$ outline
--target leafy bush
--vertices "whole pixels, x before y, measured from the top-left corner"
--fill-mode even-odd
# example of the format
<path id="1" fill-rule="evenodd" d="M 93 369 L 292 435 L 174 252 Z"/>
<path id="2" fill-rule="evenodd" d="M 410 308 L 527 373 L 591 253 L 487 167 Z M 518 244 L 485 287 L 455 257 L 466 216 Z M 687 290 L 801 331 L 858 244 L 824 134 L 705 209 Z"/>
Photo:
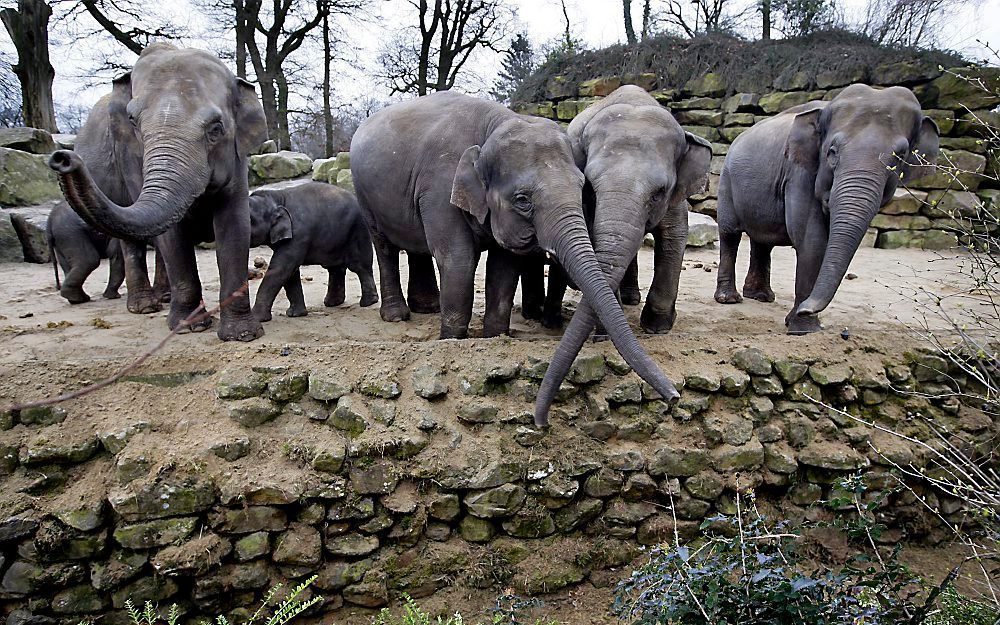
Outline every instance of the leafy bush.
<path id="1" fill-rule="evenodd" d="M 472 625 L 472 621 L 467 621 L 459 612 L 446 618 L 440 617 L 434 619 L 420 608 L 409 596 L 404 596 L 403 613 L 396 617 L 387 609 L 383 609 L 375 618 L 372 625 L 467 625 Z M 542 605 L 538 600 L 521 598 L 514 594 L 512 590 L 509 590 L 498 598 L 495 607 L 488 610 L 490 617 L 486 624 L 480 622 L 476 625 L 525 625 L 529 624 L 527 613 L 530 609 Z M 532 625 L 558 625 L 556 621 L 534 620 Z"/>
<path id="2" fill-rule="evenodd" d="M 940 612 L 930 617 L 927 621 L 927 625 L 996 625 L 1000 620 L 1000 607 L 983 602 L 974 600 L 961 594 L 952 587 L 948 587 L 942 594 L 940 600 Z"/>

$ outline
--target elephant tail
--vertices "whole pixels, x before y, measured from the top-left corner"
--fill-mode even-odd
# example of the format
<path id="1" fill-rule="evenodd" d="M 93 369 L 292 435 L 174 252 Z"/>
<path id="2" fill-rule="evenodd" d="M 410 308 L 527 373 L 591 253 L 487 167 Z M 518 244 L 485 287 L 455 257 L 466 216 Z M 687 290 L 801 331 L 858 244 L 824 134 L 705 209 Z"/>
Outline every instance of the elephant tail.
<path id="1" fill-rule="evenodd" d="M 61 284 L 59 274 L 59 269 L 55 242 L 51 232 L 47 231 L 47 242 L 49 247 L 51 260 L 52 261 L 55 279 L 56 289 L 61 291 Z"/>

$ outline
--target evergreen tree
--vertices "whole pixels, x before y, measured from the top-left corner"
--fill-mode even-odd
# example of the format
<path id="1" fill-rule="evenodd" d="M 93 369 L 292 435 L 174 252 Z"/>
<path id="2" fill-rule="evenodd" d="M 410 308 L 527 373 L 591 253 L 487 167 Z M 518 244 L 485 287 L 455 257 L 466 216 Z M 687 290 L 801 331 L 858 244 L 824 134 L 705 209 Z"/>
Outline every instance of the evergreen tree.
<path id="1" fill-rule="evenodd" d="M 534 54 L 531 43 L 526 33 L 522 32 L 517 34 L 512 41 L 509 49 L 505 51 L 502 63 L 502 67 L 490 93 L 497 101 L 506 102 L 516 90 L 530 75 L 534 68 Z"/>

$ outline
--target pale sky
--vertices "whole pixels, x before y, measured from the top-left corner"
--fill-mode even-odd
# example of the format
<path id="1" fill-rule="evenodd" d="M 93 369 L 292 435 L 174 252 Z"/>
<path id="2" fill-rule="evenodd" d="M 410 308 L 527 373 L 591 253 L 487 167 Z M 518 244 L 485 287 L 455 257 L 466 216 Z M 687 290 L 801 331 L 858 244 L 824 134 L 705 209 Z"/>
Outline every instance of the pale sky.
<path id="1" fill-rule="evenodd" d="M 335 91 L 342 100 L 365 95 L 383 97 L 389 92 L 371 78 L 380 46 L 399 28 L 412 20 L 413 8 L 404 0 L 384 0 L 378 4 L 371 19 L 350 27 L 347 50 L 350 59 L 333 70 L 338 79 Z M 117 52 L 124 49 L 112 43 L 97 44 L 90 40 L 84 45 L 74 42 L 70 35 L 54 36 L 52 58 L 57 71 L 55 94 L 57 103 L 73 102 L 90 104 L 107 91 L 106 85 L 86 89 L 80 76 L 92 63 L 93 49 L 98 48 Z M 989 58 L 988 51 L 975 40 L 980 39 L 1000 47 L 1000 0 L 983 0 L 979 2 L 968 2 L 965 8 L 953 15 L 941 36 L 941 45 L 977 59 Z M 574 35 L 590 48 L 599 48 L 625 40 L 621 0 L 567 0 Z M 559 0 L 511 0 L 517 8 L 518 23 L 512 31 L 526 30 L 536 48 L 560 37 L 564 26 Z M 203 18 L 192 8 L 191 0 L 164 0 L 158 5 L 160 13 L 192 35 L 184 44 L 213 49 L 213 40 L 204 34 Z M 479 56 L 473 69 L 489 81 L 493 79 L 499 59 L 490 52 Z M 849 21 L 856 19 L 866 5 L 866 0 L 838 0 Z M 12 46 L 5 31 L 0 28 L 0 50 L 12 53 Z M 300 54 L 299 61 L 318 69 L 314 55 Z M 641 2 L 636 0 L 634 9 L 636 29 L 641 21 Z M 126 50 L 120 56 L 125 63 L 135 57 Z M 758 15 L 747 27 L 759 30 Z"/>

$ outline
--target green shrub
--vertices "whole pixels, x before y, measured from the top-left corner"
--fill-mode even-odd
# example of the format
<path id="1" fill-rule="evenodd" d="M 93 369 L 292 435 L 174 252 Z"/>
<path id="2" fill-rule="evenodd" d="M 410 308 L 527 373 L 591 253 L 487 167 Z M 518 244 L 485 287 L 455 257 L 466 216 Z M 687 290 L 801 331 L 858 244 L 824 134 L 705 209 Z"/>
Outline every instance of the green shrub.
<path id="1" fill-rule="evenodd" d="M 472 621 L 466 621 L 462 615 L 457 613 L 446 618 L 440 617 L 434 619 L 420 608 L 412 598 L 404 595 L 403 613 L 396 617 L 387 609 L 383 609 L 375 618 L 372 625 L 467 625 L 473 625 Z M 537 600 L 520 598 L 509 590 L 498 598 L 495 607 L 488 610 L 490 617 L 486 623 L 478 622 L 475 625 L 527 625 L 527 611 L 542 604 Z M 532 625 L 559 625 L 556 621 L 534 620 Z"/>

